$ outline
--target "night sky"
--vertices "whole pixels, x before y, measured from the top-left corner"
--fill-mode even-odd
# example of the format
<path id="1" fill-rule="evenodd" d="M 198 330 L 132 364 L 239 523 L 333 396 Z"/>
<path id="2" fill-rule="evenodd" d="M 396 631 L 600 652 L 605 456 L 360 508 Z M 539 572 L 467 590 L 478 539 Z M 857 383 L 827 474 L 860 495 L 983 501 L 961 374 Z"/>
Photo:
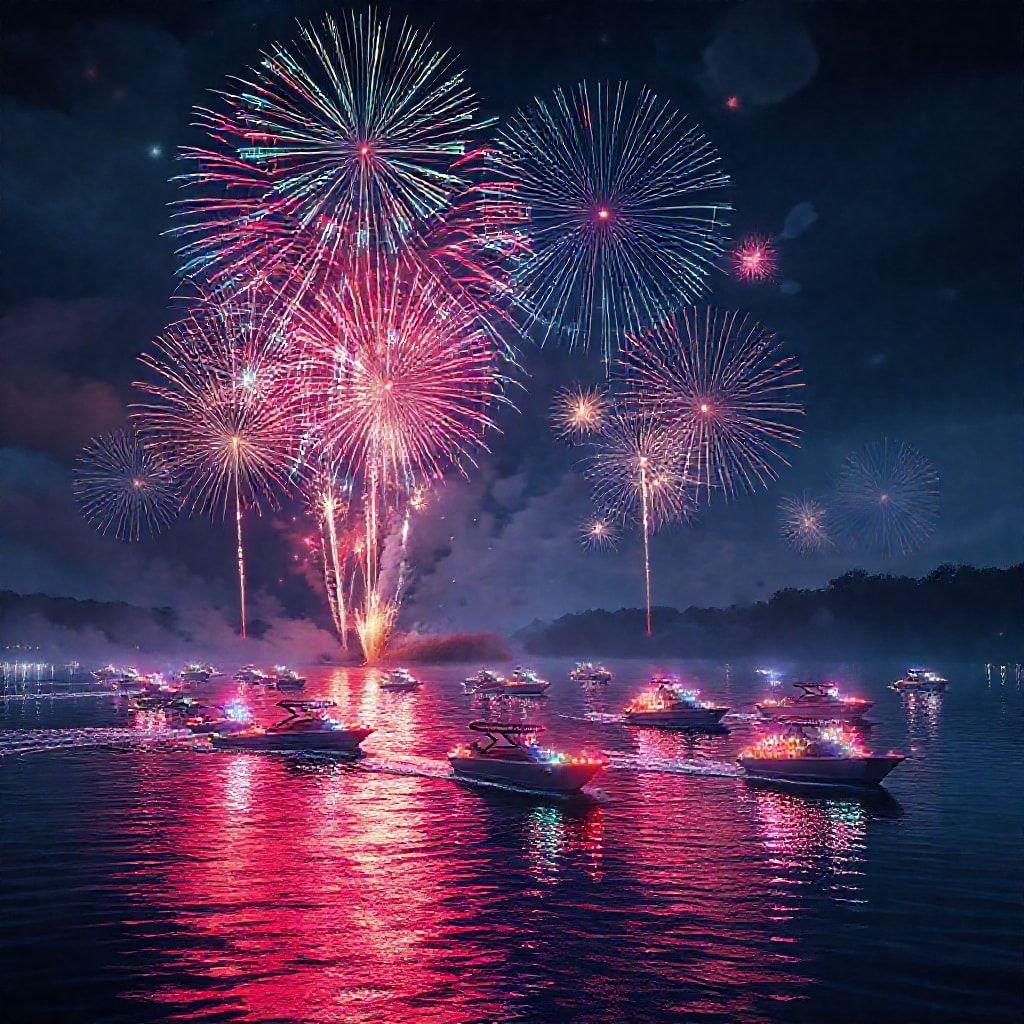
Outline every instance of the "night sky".
<path id="1" fill-rule="evenodd" d="M 733 237 L 752 231 L 779 235 L 781 274 L 774 284 L 747 287 L 718 274 L 710 300 L 749 310 L 788 341 L 806 371 L 805 439 L 780 481 L 769 492 L 713 506 L 693 525 L 659 534 L 654 541 L 656 603 L 681 607 L 757 600 L 784 586 L 816 586 L 854 566 L 917 575 L 948 561 L 1003 566 L 1024 558 L 1021 530 L 1021 31 L 1019 2 L 744 5 L 707 3 L 391 3 L 460 54 L 470 83 L 499 118 L 536 95 L 582 79 L 645 82 L 703 124 L 733 178 Z M 257 58 L 260 46 L 293 36 L 295 19 L 320 18 L 324 4 L 244 2 L 96 3 L 14 5 L 7 14 L 3 45 L 3 308 L 0 393 L 0 589 L 188 607 L 221 607 L 233 619 L 234 567 L 230 525 L 183 519 L 156 540 L 132 546 L 101 538 L 79 519 L 69 490 L 73 455 L 90 436 L 124 424 L 139 353 L 170 319 L 175 265 L 168 229 L 175 148 L 198 140 L 189 109 Z M 590 502 L 572 454 L 545 429 L 551 394 L 565 382 L 599 377 L 597 355 L 530 346 L 523 350 L 524 380 L 479 471 L 468 481 L 452 480 L 414 532 L 415 574 L 403 621 L 440 628 L 510 628 L 588 607 L 638 606 L 643 598 L 635 538 L 610 555 L 583 553 L 575 536 Z M 941 526 L 922 551 L 895 561 L 843 552 L 801 558 L 778 535 L 776 505 L 786 493 L 827 493 L 847 451 L 884 436 L 906 439 L 936 464 L 942 479 Z M 324 615 L 320 602 L 291 561 L 295 532 L 288 507 L 253 525 L 250 567 L 261 615 Z M 725 109 L 729 94 L 741 96 L 740 110 Z"/>

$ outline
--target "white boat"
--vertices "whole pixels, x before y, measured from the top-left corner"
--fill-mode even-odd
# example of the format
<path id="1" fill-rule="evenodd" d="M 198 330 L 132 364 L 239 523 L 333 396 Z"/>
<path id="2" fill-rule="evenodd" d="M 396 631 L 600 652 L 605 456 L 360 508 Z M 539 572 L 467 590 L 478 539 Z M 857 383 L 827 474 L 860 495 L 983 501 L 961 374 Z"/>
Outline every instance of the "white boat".
<path id="1" fill-rule="evenodd" d="M 590 662 L 577 662 L 570 673 L 570 679 L 580 683 L 609 684 L 612 678 L 612 673 L 602 665 L 596 665 Z"/>
<path id="2" fill-rule="evenodd" d="M 132 666 L 118 667 L 111 664 L 94 671 L 90 674 L 98 682 L 105 683 L 115 687 L 138 685 L 145 682 L 145 678 Z"/>
<path id="3" fill-rule="evenodd" d="M 289 713 L 284 719 L 270 727 L 251 725 L 241 731 L 210 734 L 211 745 L 220 748 L 259 751 L 322 751 L 348 753 L 357 753 L 363 740 L 372 733 L 373 729 L 360 723 L 344 723 L 329 717 L 328 710 L 337 705 L 331 700 L 293 701 L 280 701 L 277 705 Z"/>
<path id="4" fill-rule="evenodd" d="M 235 673 L 234 678 L 236 681 L 253 684 L 267 684 L 271 682 L 271 677 L 255 665 L 250 664 L 242 667 Z"/>
<path id="5" fill-rule="evenodd" d="M 379 685 L 382 690 L 407 692 L 417 690 L 421 685 L 420 681 L 405 668 L 396 668 L 384 674 Z"/>
<path id="6" fill-rule="evenodd" d="M 904 677 L 890 684 L 890 688 L 897 692 L 919 692 L 934 693 L 943 692 L 948 685 L 948 679 L 935 672 L 922 668 L 909 668 Z"/>
<path id="7" fill-rule="evenodd" d="M 713 729 L 719 726 L 722 718 L 729 711 L 728 707 L 700 700 L 699 691 L 685 689 L 674 680 L 662 677 L 650 681 L 655 685 L 628 704 L 622 713 L 626 724 L 689 729 Z"/>
<path id="8" fill-rule="evenodd" d="M 211 664 L 193 663 L 184 667 L 179 674 L 179 678 L 184 682 L 194 684 L 205 683 L 217 673 Z"/>
<path id="9" fill-rule="evenodd" d="M 842 695 L 834 685 L 826 683 L 794 682 L 794 686 L 800 691 L 799 695 L 761 700 L 755 706 L 762 719 L 782 723 L 858 722 L 873 705 L 872 701 L 858 697 Z"/>
<path id="10" fill-rule="evenodd" d="M 301 690 L 304 686 L 307 679 L 286 666 L 275 666 L 270 680 L 271 684 L 283 691 L 290 690 Z"/>
<path id="11" fill-rule="evenodd" d="M 535 697 L 543 696 L 550 685 L 548 681 L 542 678 L 533 670 L 518 665 L 506 680 L 501 694 L 508 696 Z"/>
<path id="12" fill-rule="evenodd" d="M 498 673 L 490 669 L 482 668 L 474 676 L 468 677 L 464 680 L 464 686 L 467 692 L 484 695 L 501 693 L 505 685 L 505 678 Z"/>

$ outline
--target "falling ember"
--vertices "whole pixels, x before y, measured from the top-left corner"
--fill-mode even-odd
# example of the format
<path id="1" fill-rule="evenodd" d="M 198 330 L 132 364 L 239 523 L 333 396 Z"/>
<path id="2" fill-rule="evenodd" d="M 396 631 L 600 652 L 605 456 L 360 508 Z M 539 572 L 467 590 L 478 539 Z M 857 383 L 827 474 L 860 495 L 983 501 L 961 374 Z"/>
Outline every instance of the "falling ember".
<path id="1" fill-rule="evenodd" d="M 604 423 L 609 404 L 605 392 L 598 388 L 586 388 L 579 385 L 561 390 L 556 394 L 552 408 L 552 423 L 559 436 L 577 442 L 586 436 L 600 430 Z"/>
<path id="2" fill-rule="evenodd" d="M 733 271 L 738 279 L 749 282 L 771 280 L 775 275 L 778 268 L 777 252 L 770 238 L 758 236 L 749 236 L 733 249 L 732 260 Z"/>

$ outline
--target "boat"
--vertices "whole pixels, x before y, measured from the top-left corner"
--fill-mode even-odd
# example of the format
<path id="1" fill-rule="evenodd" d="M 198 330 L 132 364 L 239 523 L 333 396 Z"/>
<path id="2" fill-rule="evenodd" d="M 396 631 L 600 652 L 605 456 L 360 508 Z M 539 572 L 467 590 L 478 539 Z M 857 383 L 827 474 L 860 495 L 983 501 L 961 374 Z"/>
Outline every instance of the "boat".
<path id="1" fill-rule="evenodd" d="M 917 692 L 936 693 L 943 692 L 948 685 L 948 680 L 937 673 L 923 668 L 909 668 L 904 677 L 890 684 L 890 689 L 899 692 Z"/>
<path id="2" fill-rule="evenodd" d="M 590 662 L 577 662 L 570 673 L 570 679 L 580 683 L 609 684 L 612 678 L 612 673 L 602 665 L 595 665 Z"/>
<path id="3" fill-rule="evenodd" d="M 240 682 L 254 684 L 266 684 L 271 682 L 271 677 L 266 673 L 256 666 L 251 664 L 241 667 L 234 675 L 234 679 Z"/>
<path id="4" fill-rule="evenodd" d="M 382 690 L 407 692 L 417 690 L 421 685 L 420 681 L 405 668 L 397 668 L 384 674 L 379 686 Z"/>
<path id="5" fill-rule="evenodd" d="M 657 678 L 652 681 L 655 685 L 630 702 L 623 710 L 623 718 L 627 724 L 689 729 L 713 729 L 719 726 L 722 718 L 729 711 L 728 707 L 701 700 L 698 691 L 684 688 L 674 680 L 666 678 Z"/>
<path id="6" fill-rule="evenodd" d="M 905 759 L 904 755 L 892 752 L 882 755 L 872 753 L 861 747 L 856 737 L 848 728 L 841 725 L 818 727 L 795 725 L 763 737 L 739 755 L 737 762 L 753 778 L 806 784 L 852 786 L 873 786 L 878 784 Z"/>
<path id="7" fill-rule="evenodd" d="M 776 687 L 781 685 L 781 673 L 774 668 L 758 667 L 754 670 L 757 675 L 762 676 L 769 686 Z"/>
<path id="8" fill-rule="evenodd" d="M 213 733 L 230 734 L 244 731 L 251 726 L 252 719 L 248 707 L 240 702 L 234 701 L 222 706 L 218 706 L 214 709 L 199 707 L 194 714 L 185 721 L 185 725 L 194 735 L 208 735 Z"/>
<path id="9" fill-rule="evenodd" d="M 449 753 L 448 758 L 456 779 L 478 783 L 503 786 L 538 793 L 567 795 L 579 792 L 605 764 L 603 760 L 585 755 L 573 756 L 539 747 L 534 740 L 543 727 L 524 723 L 500 723 L 477 721 L 470 724 L 469 729 L 481 737 L 468 745 L 459 747 Z"/>
<path id="10" fill-rule="evenodd" d="M 111 664 L 90 673 L 95 681 L 116 687 L 138 685 L 145 682 L 145 678 L 133 666 L 117 667 Z"/>
<path id="11" fill-rule="evenodd" d="M 362 742 L 372 733 L 373 729 L 361 723 L 344 723 L 329 717 L 328 710 L 336 705 L 332 700 L 284 700 L 276 705 L 287 712 L 286 717 L 274 725 L 265 727 L 253 724 L 240 731 L 228 733 L 212 733 L 210 739 L 213 746 L 220 748 L 261 751 L 325 751 L 357 753 Z"/>
<path id="12" fill-rule="evenodd" d="M 871 701 L 858 697 L 841 695 L 837 687 L 829 683 L 794 682 L 794 686 L 801 692 L 795 696 L 763 699 L 754 706 L 764 720 L 783 723 L 846 722 L 858 722 L 873 705 Z"/>
<path id="13" fill-rule="evenodd" d="M 271 684 L 283 691 L 288 690 L 301 690 L 304 686 L 306 681 L 305 677 L 301 676 L 293 670 L 283 666 L 275 666 L 270 680 Z"/>
<path id="14" fill-rule="evenodd" d="M 517 666 L 505 681 L 501 694 L 507 696 L 536 697 L 543 696 L 550 685 L 548 681 L 540 677 L 534 670 L 525 668 L 521 666 Z"/>
<path id="15" fill-rule="evenodd" d="M 142 692 L 133 698 L 132 705 L 138 710 L 161 710 L 181 714 L 190 714 L 201 706 L 198 702 L 181 691 L 170 687 L 161 687 Z"/>
<path id="16" fill-rule="evenodd" d="M 478 694 L 496 694 L 503 691 L 505 684 L 505 678 L 491 669 L 482 668 L 473 676 L 464 679 L 464 686 L 467 692 Z"/>
<path id="17" fill-rule="evenodd" d="M 209 664 L 194 663 L 184 667 L 179 674 L 179 678 L 184 682 L 193 684 L 206 682 L 216 674 L 216 670 Z"/>

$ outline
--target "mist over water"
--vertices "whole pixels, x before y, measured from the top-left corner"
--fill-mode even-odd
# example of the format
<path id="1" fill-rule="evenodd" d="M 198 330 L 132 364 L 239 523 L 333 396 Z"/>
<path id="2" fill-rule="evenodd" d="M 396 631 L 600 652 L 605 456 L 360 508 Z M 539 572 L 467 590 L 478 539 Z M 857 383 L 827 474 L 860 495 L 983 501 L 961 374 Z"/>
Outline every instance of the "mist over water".
<path id="1" fill-rule="evenodd" d="M 89 684 L 9 683 L 0 702 L 0 973 L 4 1011 L 12 1021 L 134 1022 L 172 1020 L 417 1022 L 550 1021 L 1012 1021 L 1020 1011 L 1022 696 L 1018 677 L 974 665 L 937 664 L 953 682 L 945 695 L 901 697 L 884 689 L 905 665 L 848 664 L 829 672 L 844 688 L 876 700 L 866 743 L 911 754 L 878 793 L 808 792 L 756 785 L 736 776 L 735 757 L 753 732 L 749 706 L 770 691 L 751 665 L 614 663 L 611 686 L 586 688 L 568 681 L 568 659 L 533 662 L 552 683 L 547 700 L 485 704 L 462 693 L 461 682 L 477 665 L 416 669 L 425 686 L 415 694 L 385 694 L 365 669 L 310 668 L 304 697 L 330 697 L 342 718 L 359 716 L 377 727 L 358 762 L 211 751 L 158 713 L 141 714 Z M 448 778 L 445 754 L 464 735 L 467 722 L 487 715 L 543 723 L 545 746 L 602 753 L 611 761 L 586 799 L 559 802 L 457 785 Z M 653 669 L 670 669 L 733 709 L 727 735 L 698 736 L 623 727 L 618 712 Z M 258 720 L 277 720 L 279 693 L 243 688 Z M 198 693 L 210 705 L 238 695 L 238 684 L 221 679 Z"/>

